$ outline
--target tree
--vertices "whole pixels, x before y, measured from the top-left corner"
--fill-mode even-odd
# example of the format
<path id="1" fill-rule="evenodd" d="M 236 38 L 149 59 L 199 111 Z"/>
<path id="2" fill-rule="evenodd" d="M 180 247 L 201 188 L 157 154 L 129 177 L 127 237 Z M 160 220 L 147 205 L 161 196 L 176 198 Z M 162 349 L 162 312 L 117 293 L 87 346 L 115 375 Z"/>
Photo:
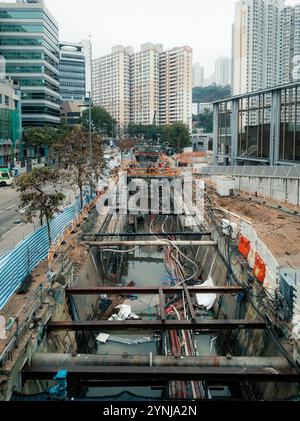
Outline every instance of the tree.
<path id="1" fill-rule="evenodd" d="M 101 133 L 106 132 L 109 136 L 114 134 L 114 130 L 117 125 L 117 121 L 111 117 L 111 116 L 103 107 L 95 106 L 97 107 L 92 107 L 91 112 L 92 130 Z M 85 110 L 82 114 L 81 123 L 83 127 L 87 130 L 89 129 L 89 110 Z"/>
<path id="2" fill-rule="evenodd" d="M 128 132 L 131 137 L 141 138 L 142 137 L 146 140 L 151 140 L 158 141 L 159 139 L 161 146 L 167 144 L 171 147 L 179 151 L 186 147 L 190 145 L 190 137 L 188 127 L 183 123 L 178 122 L 171 125 L 158 126 L 152 125 L 130 125 L 128 128 Z"/>
<path id="3" fill-rule="evenodd" d="M 58 128 L 50 127 L 47 126 L 42 128 L 36 127 L 29 127 L 24 129 L 22 138 L 24 143 L 29 146 L 50 146 L 54 144 L 62 139 L 67 135 L 70 130 L 67 126 L 62 126 Z"/>
<path id="4" fill-rule="evenodd" d="M 188 128 L 185 124 L 179 122 L 171 125 L 166 125 L 161 127 L 161 136 L 160 140 L 163 145 L 167 144 L 178 152 L 184 148 L 190 146 L 191 142 L 190 141 L 190 136 Z"/>
<path id="5" fill-rule="evenodd" d="M 97 183 L 98 183 L 104 167 L 105 166 L 105 162 L 103 156 L 103 142 L 101 137 L 97 134 L 92 134 L 92 161 L 91 166 L 92 172 L 91 176 L 95 176 Z"/>
<path id="6" fill-rule="evenodd" d="M 28 222 L 32 222 L 34 217 L 39 216 L 42 226 L 43 218 L 45 218 L 47 224 L 49 244 L 52 243 L 50 222 L 54 215 L 58 211 L 64 200 L 65 196 L 63 193 L 57 191 L 56 187 L 60 179 L 59 171 L 46 168 L 38 168 L 40 169 L 35 169 L 30 173 L 23 174 L 19 176 L 16 182 L 17 191 L 20 191 L 20 207 L 26 209 L 25 214 L 26 219 Z M 54 188 L 54 192 L 50 193 L 46 193 L 45 188 Z"/>
<path id="7" fill-rule="evenodd" d="M 194 116 L 193 121 L 197 123 L 197 127 L 202 128 L 203 128 L 204 132 L 207 133 L 211 133 L 213 130 L 213 112 L 212 112 L 208 110 L 204 110 L 204 113 L 197 116 Z"/>
<path id="8" fill-rule="evenodd" d="M 59 142 L 54 145 L 54 149 L 58 156 L 61 163 L 64 164 L 65 169 L 67 169 L 69 178 L 74 182 L 79 189 L 80 193 L 80 199 L 81 209 L 83 206 L 83 187 L 89 179 L 88 158 L 88 150 L 87 146 L 88 140 L 88 134 L 79 126 L 75 126 L 67 136 Z"/>
<path id="9" fill-rule="evenodd" d="M 209 103 L 223 99 L 231 96 L 231 87 L 229 86 L 224 86 L 226 87 L 215 85 L 217 84 L 213 84 L 205 87 L 195 87 L 193 90 L 193 103 Z"/>

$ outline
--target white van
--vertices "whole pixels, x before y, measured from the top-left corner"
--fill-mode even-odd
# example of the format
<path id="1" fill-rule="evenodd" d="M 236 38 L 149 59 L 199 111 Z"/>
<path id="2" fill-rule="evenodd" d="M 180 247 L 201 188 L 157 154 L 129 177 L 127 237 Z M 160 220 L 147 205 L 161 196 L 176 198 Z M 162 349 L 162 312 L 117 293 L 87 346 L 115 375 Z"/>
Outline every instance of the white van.
<path id="1" fill-rule="evenodd" d="M 13 178 L 12 178 L 10 170 L 7 168 L 0 168 L 0 185 L 1 187 L 10 186 L 13 184 Z"/>

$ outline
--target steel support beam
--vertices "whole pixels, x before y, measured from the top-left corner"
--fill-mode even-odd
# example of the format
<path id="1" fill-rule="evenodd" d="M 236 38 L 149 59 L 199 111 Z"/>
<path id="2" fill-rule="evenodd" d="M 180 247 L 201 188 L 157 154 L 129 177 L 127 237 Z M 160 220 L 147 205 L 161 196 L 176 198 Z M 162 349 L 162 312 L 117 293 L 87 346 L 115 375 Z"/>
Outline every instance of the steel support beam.
<path id="1" fill-rule="evenodd" d="M 218 165 L 218 152 L 219 132 L 219 103 L 214 103 L 213 106 L 213 165 Z"/>
<path id="2" fill-rule="evenodd" d="M 32 357 L 30 366 L 34 369 L 36 367 L 48 366 L 67 369 L 72 368 L 92 366 L 132 366 L 175 367 L 228 367 L 235 368 L 239 367 L 256 368 L 265 368 L 281 370 L 290 368 L 288 361 L 282 357 L 237 357 L 233 356 L 227 357 L 223 356 L 191 357 L 177 358 L 173 356 L 145 355 L 125 355 L 104 355 L 82 354 L 72 355 L 74 354 L 50 353 L 35 353 Z"/>
<path id="3" fill-rule="evenodd" d="M 165 307 L 166 303 L 165 301 L 165 297 L 163 292 L 162 287 L 159 287 L 159 297 L 160 313 L 160 317 L 163 322 L 166 320 Z"/>
<path id="4" fill-rule="evenodd" d="M 104 367 L 98 366 L 89 366 L 85 367 L 70 367 L 68 370 L 68 378 L 79 379 L 118 381 L 123 379 L 137 381 L 141 380 L 150 382 L 157 381 L 203 381 L 205 380 L 210 381 L 239 382 L 245 381 L 262 382 L 300 382 L 300 376 L 295 369 L 280 369 L 259 368 L 237 367 L 153 367 L 127 366 L 108 366 Z M 52 379 L 57 371 L 57 366 L 50 366 L 40 365 L 42 366 L 28 367 L 23 370 L 22 375 L 22 380 Z"/>
<path id="5" fill-rule="evenodd" d="M 131 232 L 120 232 L 118 233 L 84 233 L 84 237 L 94 237 L 98 238 L 113 237 L 150 237 L 154 236 L 157 237 L 178 236 L 190 236 L 195 237 L 210 236 L 212 232 L 167 232 L 163 233 L 159 232 L 160 233 L 138 232 L 139 233 Z"/>
<path id="6" fill-rule="evenodd" d="M 132 295 L 136 294 L 145 295 L 150 295 L 159 294 L 159 287 L 114 287 L 106 286 L 104 287 L 78 288 L 67 288 L 66 293 L 70 295 L 98 295 L 102 294 L 121 295 Z M 190 294 L 210 294 L 214 293 L 219 294 L 234 294 L 238 293 L 243 292 L 243 288 L 239 286 L 221 286 L 205 287 L 197 286 L 195 287 L 186 287 Z M 183 287 L 162 287 L 163 294 L 179 294 L 183 292 Z"/>
<path id="7" fill-rule="evenodd" d="M 183 287 L 184 291 L 188 306 L 191 318 L 194 323 L 196 320 L 196 316 L 193 305 L 189 291 L 189 290 L 185 284 L 183 284 Z"/>
<path id="8" fill-rule="evenodd" d="M 174 241 L 162 240 L 157 240 L 153 241 L 87 241 L 83 242 L 88 246 L 93 247 L 120 247 L 124 246 L 135 247 L 150 247 L 171 246 L 174 244 L 175 246 L 202 247 L 216 246 L 219 244 L 215 241 L 182 241 L 178 240 Z"/>
<path id="9" fill-rule="evenodd" d="M 219 320 L 213 319 L 211 320 L 200 320 L 196 321 L 186 320 L 167 320 L 163 321 L 159 320 L 137 320 L 115 321 L 102 320 L 88 321 L 53 321 L 48 323 L 47 326 L 48 331 L 102 331 L 125 330 L 129 330 L 133 329 L 161 331 L 166 330 L 223 330 L 246 329 L 265 329 L 266 325 L 264 322 L 260 321 L 232 320 Z"/>
<path id="10" fill-rule="evenodd" d="M 238 148 L 239 126 L 239 100 L 237 99 L 233 99 L 232 102 L 232 106 L 231 125 L 232 129 L 230 130 L 232 131 L 231 138 L 231 166 L 233 166 L 237 165 L 237 161 L 236 158 L 238 155 Z"/>

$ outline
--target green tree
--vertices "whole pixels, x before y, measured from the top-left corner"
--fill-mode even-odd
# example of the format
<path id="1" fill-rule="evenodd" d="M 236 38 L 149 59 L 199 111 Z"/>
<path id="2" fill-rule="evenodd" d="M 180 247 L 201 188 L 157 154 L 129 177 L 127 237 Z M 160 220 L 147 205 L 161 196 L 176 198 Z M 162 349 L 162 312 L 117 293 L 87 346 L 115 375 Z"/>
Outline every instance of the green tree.
<path id="1" fill-rule="evenodd" d="M 182 149 L 191 145 L 190 136 L 188 128 L 185 124 L 179 122 L 171 125 L 161 126 L 161 136 L 160 141 L 162 145 L 168 144 L 172 148 L 179 153 Z"/>
<path id="2" fill-rule="evenodd" d="M 92 130 L 101 133 L 105 132 L 109 136 L 114 135 L 117 124 L 116 120 L 112 118 L 110 114 L 102 107 L 97 106 L 91 108 L 91 114 Z M 87 108 L 82 114 L 81 123 L 83 127 L 87 130 L 89 129 L 89 111 Z"/>
<path id="3" fill-rule="evenodd" d="M 55 152 L 57 155 L 61 164 L 63 164 L 67 171 L 67 175 L 72 182 L 79 188 L 80 194 L 80 199 L 81 209 L 83 206 L 83 188 L 89 179 L 88 156 L 88 150 L 87 146 L 88 142 L 88 137 L 87 132 L 77 125 L 72 130 L 64 139 L 54 145 Z"/>
<path id="4" fill-rule="evenodd" d="M 209 103 L 223 99 L 231 96 L 231 87 L 229 86 L 224 86 L 226 87 L 215 85 L 217 84 L 213 84 L 205 87 L 195 87 L 193 90 L 193 103 Z"/>
<path id="5" fill-rule="evenodd" d="M 211 133 L 213 130 L 213 112 L 211 112 L 208 110 L 204 110 L 204 113 L 197 116 L 194 116 L 193 121 L 196 122 L 197 127 L 202 128 L 203 128 L 204 132 L 207 133 Z"/>
<path id="6" fill-rule="evenodd" d="M 38 169 L 34 169 L 32 172 L 20 175 L 16 182 L 17 191 L 20 192 L 20 207 L 25 209 L 25 217 L 28 222 L 32 222 L 34 217 L 39 216 L 42 225 L 44 217 L 46 221 L 48 232 L 49 244 L 51 244 L 51 231 L 50 222 L 54 215 L 59 209 L 63 202 L 65 197 L 63 193 L 57 191 L 56 187 L 60 180 L 60 173 L 56 170 L 51 170 L 47 168 L 42 168 Z M 46 192 L 46 186 L 47 190 L 51 187 L 54 191 L 51 193 Z"/>
<path id="7" fill-rule="evenodd" d="M 50 146 L 54 144 L 62 139 L 69 133 L 70 129 L 66 126 L 62 126 L 57 128 L 47 126 L 42 128 L 36 127 L 29 127 L 24 129 L 22 139 L 25 144 L 29 146 Z"/>
<path id="8" fill-rule="evenodd" d="M 103 171 L 104 165 L 105 167 L 105 162 L 103 156 L 103 141 L 100 135 L 96 134 L 92 134 L 92 161 L 91 166 L 92 171 L 91 176 L 95 177 L 97 184 Z"/>

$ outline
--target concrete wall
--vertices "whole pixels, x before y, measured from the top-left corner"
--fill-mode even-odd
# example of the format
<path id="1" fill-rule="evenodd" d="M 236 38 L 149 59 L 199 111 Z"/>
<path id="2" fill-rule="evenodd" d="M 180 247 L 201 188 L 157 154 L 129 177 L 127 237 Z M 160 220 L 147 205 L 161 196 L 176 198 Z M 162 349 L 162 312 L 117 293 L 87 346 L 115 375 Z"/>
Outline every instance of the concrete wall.
<path id="1" fill-rule="evenodd" d="M 274 199 L 282 202 L 286 202 L 292 205 L 296 206 L 300 206 L 300 179 L 277 178 L 245 176 L 235 176 L 235 186 L 236 190 L 241 191 L 247 192 L 255 194 L 256 193 L 260 196 L 270 199 Z"/>

